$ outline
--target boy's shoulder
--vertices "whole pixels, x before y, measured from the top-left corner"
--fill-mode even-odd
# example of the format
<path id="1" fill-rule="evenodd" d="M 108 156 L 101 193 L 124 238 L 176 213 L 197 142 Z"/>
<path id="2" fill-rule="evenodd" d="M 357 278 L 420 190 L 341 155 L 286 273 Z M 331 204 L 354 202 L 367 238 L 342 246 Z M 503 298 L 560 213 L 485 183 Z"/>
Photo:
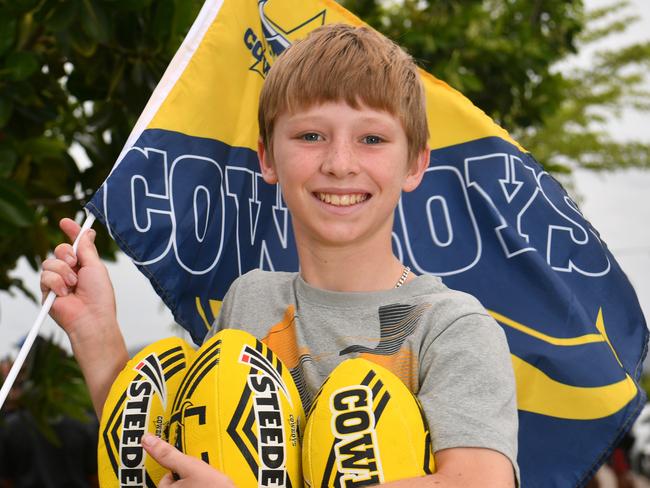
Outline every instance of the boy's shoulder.
<path id="1" fill-rule="evenodd" d="M 267 332 L 267 326 L 281 320 L 288 306 L 294 304 L 292 282 L 298 273 L 278 272 L 272 272 L 255 269 L 244 274 L 237 278 L 231 285 L 223 300 L 214 330 L 220 330 L 224 328 L 237 328 L 248 331 L 259 337 L 263 337 Z M 257 325 L 263 328 L 256 330 Z"/>
<path id="2" fill-rule="evenodd" d="M 296 278 L 297 272 L 270 271 L 259 269 L 253 269 L 243 274 L 236 279 L 232 284 L 240 284 L 253 285 L 258 284 L 281 283 L 289 282 Z"/>
<path id="3" fill-rule="evenodd" d="M 502 335 L 502 329 L 495 321 L 478 298 L 469 293 L 451 288 L 445 285 L 441 278 L 428 275 L 421 275 L 410 283 L 412 289 L 411 298 L 405 302 L 415 305 L 424 306 L 428 325 L 421 330 L 422 333 L 434 339 L 449 328 L 458 328 L 471 330 L 478 326 L 483 333 L 490 335 Z"/>
<path id="4" fill-rule="evenodd" d="M 295 279 L 298 273 L 292 272 L 268 271 L 258 269 L 254 269 L 239 276 L 231 285 L 227 295 L 234 296 L 244 295 L 259 298 L 269 297 L 273 295 L 284 294 L 291 288 L 291 284 Z"/>
<path id="5" fill-rule="evenodd" d="M 477 298 L 469 293 L 449 287 L 443 281 L 440 277 L 432 275 L 421 275 L 416 277 L 413 281 L 409 283 L 409 287 L 404 287 L 406 292 L 407 288 L 411 295 L 425 301 L 433 302 L 441 306 L 447 306 L 457 308 L 463 304 L 470 309 L 481 312 L 485 312 L 485 310 Z"/>

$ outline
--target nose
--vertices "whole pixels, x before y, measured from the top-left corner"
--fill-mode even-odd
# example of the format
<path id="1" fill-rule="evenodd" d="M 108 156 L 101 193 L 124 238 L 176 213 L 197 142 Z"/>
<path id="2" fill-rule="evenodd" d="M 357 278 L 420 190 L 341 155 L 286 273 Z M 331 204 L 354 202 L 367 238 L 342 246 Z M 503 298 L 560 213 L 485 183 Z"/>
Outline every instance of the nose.
<path id="1" fill-rule="evenodd" d="M 334 140 L 330 145 L 321 166 L 321 172 L 337 178 L 341 178 L 359 173 L 359 162 L 353 146 L 353 142 L 341 139 L 342 140 Z"/>

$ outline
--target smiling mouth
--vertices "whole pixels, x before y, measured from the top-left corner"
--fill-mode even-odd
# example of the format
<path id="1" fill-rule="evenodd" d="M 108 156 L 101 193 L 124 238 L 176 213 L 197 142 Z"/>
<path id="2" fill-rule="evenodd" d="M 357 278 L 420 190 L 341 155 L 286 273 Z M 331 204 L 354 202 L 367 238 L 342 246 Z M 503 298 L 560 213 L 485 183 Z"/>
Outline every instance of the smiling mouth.
<path id="1" fill-rule="evenodd" d="M 318 192 L 314 195 L 323 202 L 336 206 L 349 206 L 357 204 L 362 202 L 368 199 L 370 195 L 366 193 L 340 194 L 334 194 Z"/>

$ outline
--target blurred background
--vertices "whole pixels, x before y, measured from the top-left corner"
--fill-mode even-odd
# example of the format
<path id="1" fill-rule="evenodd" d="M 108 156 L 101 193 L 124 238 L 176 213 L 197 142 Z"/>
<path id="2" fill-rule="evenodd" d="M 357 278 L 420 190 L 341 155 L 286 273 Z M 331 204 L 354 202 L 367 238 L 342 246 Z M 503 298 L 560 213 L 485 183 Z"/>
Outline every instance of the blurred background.
<path id="1" fill-rule="evenodd" d="M 650 317 L 650 76 L 650 3 L 646 0 L 347 0 L 340 3 L 408 49 L 420 66 L 457 89 L 509 131 L 550 172 L 564 184 L 627 273 L 636 290 L 646 317 Z M 195 0 L 0 0 L 0 356 L 5 373 L 39 310 L 38 265 L 63 238 L 56 224 L 61 217 L 74 217 L 107 176 L 141 110 L 203 3 Z M 6 462 L 11 428 L 27 432 L 22 449 L 32 449 L 33 457 L 62 455 L 61 425 L 73 424 L 67 431 L 79 432 L 74 442 L 91 442 L 97 426 L 65 335 L 48 319 L 40 339 L 0 417 L 0 483 L 14 482 L 14 486 L 46 486 L 18 475 L 33 468 Z M 98 223 L 97 244 L 108 265 L 116 291 L 119 319 L 131 351 L 165 336 L 182 334 L 144 276 L 123 256 Z M 592 486 L 642 486 L 650 472 L 650 412 L 644 412 L 634 431 Z M 94 483 L 92 462 L 81 472 L 67 474 L 90 486 Z"/>

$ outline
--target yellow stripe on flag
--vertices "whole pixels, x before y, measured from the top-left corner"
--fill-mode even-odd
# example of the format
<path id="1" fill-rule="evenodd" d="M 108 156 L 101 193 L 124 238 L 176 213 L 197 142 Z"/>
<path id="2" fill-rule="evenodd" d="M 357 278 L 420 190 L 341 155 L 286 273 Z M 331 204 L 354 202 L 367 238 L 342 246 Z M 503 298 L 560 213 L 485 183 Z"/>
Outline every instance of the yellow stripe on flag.
<path id="1" fill-rule="evenodd" d="M 512 354 L 511 356 L 517 388 L 517 406 L 519 410 L 531 412 L 543 415 L 572 420 L 591 420 L 606 417 L 620 411 L 637 395 L 637 387 L 629 375 L 619 382 L 599 387 L 580 387 L 564 384 L 554 380 L 533 365 Z"/>

